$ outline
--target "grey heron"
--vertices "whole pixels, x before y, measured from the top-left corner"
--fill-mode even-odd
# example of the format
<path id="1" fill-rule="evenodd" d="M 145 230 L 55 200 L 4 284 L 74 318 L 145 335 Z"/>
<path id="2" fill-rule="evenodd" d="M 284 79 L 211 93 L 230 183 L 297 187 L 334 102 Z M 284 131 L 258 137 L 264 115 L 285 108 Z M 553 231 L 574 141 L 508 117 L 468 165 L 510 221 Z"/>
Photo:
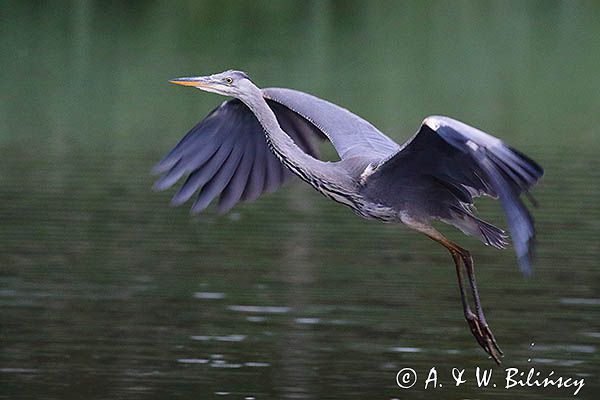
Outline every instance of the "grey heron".
<path id="1" fill-rule="evenodd" d="M 455 264 L 464 315 L 471 331 L 480 346 L 499 364 L 502 353 L 484 315 L 475 278 L 473 262 L 470 252 L 448 239 L 432 226 L 432 222 L 439 221 L 449 224 L 491 246 L 501 249 L 506 247 L 508 236 L 505 231 L 477 217 L 473 208 L 473 197 L 488 195 L 499 199 L 503 207 L 520 269 L 525 274 L 530 274 L 535 234 L 533 219 L 520 198 L 543 176 L 543 170 L 537 163 L 495 137 L 459 121 L 443 116 L 426 117 L 416 134 L 401 146 L 369 123 L 346 109 L 312 95 L 291 89 L 257 87 L 245 72 L 230 70 L 219 74 L 173 79 L 171 83 L 192 87 L 234 98 L 224 102 L 193 128 L 154 168 L 153 173 L 162 175 L 153 187 L 165 191 L 184 176 L 188 177 L 171 200 L 173 204 L 180 205 L 197 193 L 191 212 L 201 212 L 219 195 L 218 212 L 228 212 L 237 202 L 256 200 L 262 193 L 274 191 L 295 174 L 325 196 L 348 207 L 363 218 L 402 223 L 441 244 L 449 251 Z M 315 138 L 330 141 L 339 155 L 340 161 L 329 162 L 318 159 Z"/>

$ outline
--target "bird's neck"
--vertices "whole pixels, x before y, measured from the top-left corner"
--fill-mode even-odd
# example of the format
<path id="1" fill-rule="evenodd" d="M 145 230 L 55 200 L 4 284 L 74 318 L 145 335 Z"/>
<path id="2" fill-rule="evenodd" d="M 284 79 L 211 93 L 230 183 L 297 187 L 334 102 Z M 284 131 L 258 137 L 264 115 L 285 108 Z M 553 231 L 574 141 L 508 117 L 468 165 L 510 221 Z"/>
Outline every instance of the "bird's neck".
<path id="1" fill-rule="evenodd" d="M 250 109 L 254 114 L 264 129 L 267 143 L 272 151 L 285 166 L 302 179 L 318 189 L 316 185 L 319 182 L 326 183 L 329 179 L 331 164 L 315 159 L 298 146 L 281 128 L 274 113 L 267 103 L 259 89 L 256 89 L 260 92 L 260 96 L 253 96 L 251 101 L 246 101 L 242 100 Z"/>

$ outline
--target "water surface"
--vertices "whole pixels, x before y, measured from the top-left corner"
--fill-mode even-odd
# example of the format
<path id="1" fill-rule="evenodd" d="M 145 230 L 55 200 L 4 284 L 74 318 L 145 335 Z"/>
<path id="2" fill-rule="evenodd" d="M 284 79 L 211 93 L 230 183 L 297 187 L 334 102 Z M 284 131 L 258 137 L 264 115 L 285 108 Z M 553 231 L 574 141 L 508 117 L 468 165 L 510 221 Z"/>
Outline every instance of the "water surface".
<path id="1" fill-rule="evenodd" d="M 600 133 L 600 9 L 594 2 L 253 2 L 109 3 L 88 1 L 45 6 L 10 0 L 2 5 L 0 125 L 0 397 L 9 399 L 132 398 L 316 399 L 467 398 L 562 399 L 572 397 L 572 390 L 553 388 L 503 388 L 503 369 L 511 367 L 586 379 L 579 398 L 596 398 L 600 391 L 600 285 L 598 271 L 600 220 Z M 494 132 L 544 165 L 547 174 L 535 192 L 541 207 L 534 211 L 540 237 L 534 277 L 520 277 L 512 251 L 499 252 L 449 229 L 443 230 L 474 252 L 480 290 L 489 321 L 506 355 L 502 367 L 496 367 L 476 345 L 464 323 L 451 259 L 441 247 L 403 227 L 362 220 L 303 185 L 291 185 L 252 204 L 239 205 L 226 217 L 210 211 L 192 218 L 185 207 L 169 208 L 170 193 L 152 193 L 151 166 L 194 124 L 223 98 L 167 85 L 168 78 L 221 71 L 231 67 L 247 70 L 260 86 L 290 86 L 333 100 L 364 116 L 400 142 L 408 138 L 427 114 L 448 114 Z M 463 367 L 471 377 L 477 366 L 494 369 L 498 387 L 478 388 L 472 380 L 455 389 L 450 370 Z M 397 371 L 410 367 L 419 373 L 419 382 L 410 390 L 400 390 L 395 381 Z M 478 202 L 483 216 L 501 224 L 499 206 L 489 199 Z M 435 365 L 443 388 L 424 390 L 424 378 Z"/>

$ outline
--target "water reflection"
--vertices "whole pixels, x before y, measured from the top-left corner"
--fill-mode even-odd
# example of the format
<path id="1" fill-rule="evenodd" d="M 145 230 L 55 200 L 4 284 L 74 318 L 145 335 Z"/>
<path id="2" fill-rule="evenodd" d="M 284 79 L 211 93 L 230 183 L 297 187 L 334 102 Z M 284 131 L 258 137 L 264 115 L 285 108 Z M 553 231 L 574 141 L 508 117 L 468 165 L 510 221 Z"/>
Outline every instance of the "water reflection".
<path id="1" fill-rule="evenodd" d="M 193 297 L 199 299 L 208 299 L 212 300 L 223 299 L 226 297 L 225 293 L 215 292 L 197 292 L 193 294 Z"/>
<path id="2" fill-rule="evenodd" d="M 205 341 L 213 340 L 225 342 L 240 342 L 246 339 L 246 335 L 230 334 L 232 335 L 215 336 L 211 336 L 195 335 L 190 337 L 192 340 Z"/>
<path id="3" fill-rule="evenodd" d="M 227 309 L 244 313 L 257 313 L 274 314 L 278 314 L 287 313 L 291 311 L 291 307 L 273 306 L 262 306 L 240 305 L 231 305 L 226 307 Z"/>

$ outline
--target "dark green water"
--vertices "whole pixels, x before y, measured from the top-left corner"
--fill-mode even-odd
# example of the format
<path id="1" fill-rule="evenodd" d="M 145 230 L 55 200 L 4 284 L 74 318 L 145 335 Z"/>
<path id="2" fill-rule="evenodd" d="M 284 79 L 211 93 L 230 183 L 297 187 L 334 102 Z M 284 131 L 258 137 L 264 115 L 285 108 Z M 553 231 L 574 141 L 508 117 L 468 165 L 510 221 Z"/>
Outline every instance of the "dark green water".
<path id="1" fill-rule="evenodd" d="M 504 387 L 505 368 L 518 368 L 586 380 L 577 398 L 595 399 L 600 393 L 600 277 L 598 268 L 600 251 L 600 4 L 596 2 L 200 2 L 55 2 L 46 6 L 25 1 L 0 2 L 0 375 L 0 398 L 63 399 L 219 398 L 228 399 L 342 399 L 573 398 L 573 388 Z M 535 275 L 527 281 L 519 274 L 512 251 L 500 252 L 446 228 L 448 234 L 473 251 L 487 317 L 506 355 L 502 367 L 496 367 L 477 346 L 463 320 L 452 260 L 440 246 L 402 227 L 361 220 L 302 184 L 292 185 L 219 218 L 213 211 L 191 218 L 186 207 L 169 208 L 170 193 L 151 193 L 150 167 L 193 125 L 224 98 L 166 84 L 168 78 L 217 72 L 232 67 L 246 70 L 260 86 L 286 86 L 308 91 L 352 109 L 401 142 L 410 136 L 427 114 L 448 114 L 494 133 L 543 164 L 547 174 L 535 192 L 541 207 L 535 211 L 540 240 Z M 395 380 L 401 368 L 415 368 L 420 380 L 412 389 L 401 390 Z M 473 376 L 477 367 L 493 368 L 496 387 L 478 388 Z M 479 202 L 482 215 L 500 223 L 498 204 L 488 199 Z M 441 388 L 423 388 L 431 367 L 436 367 Z M 462 368 L 468 381 L 456 388 L 450 370 Z"/>

